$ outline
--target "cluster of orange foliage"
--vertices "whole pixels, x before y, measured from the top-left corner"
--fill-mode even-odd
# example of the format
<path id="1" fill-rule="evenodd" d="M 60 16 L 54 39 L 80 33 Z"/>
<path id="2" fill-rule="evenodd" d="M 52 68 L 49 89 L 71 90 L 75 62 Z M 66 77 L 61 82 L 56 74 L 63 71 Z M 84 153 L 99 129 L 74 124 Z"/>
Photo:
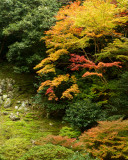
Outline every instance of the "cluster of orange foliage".
<path id="1" fill-rule="evenodd" d="M 79 138 L 80 142 L 82 142 L 87 151 L 93 155 L 94 156 L 98 157 L 103 160 L 113 159 L 116 160 L 122 159 L 123 160 L 128 159 L 128 121 L 123 121 L 117 120 L 119 121 L 101 121 L 97 127 L 89 129 L 89 130 L 84 132 Z"/>
<path id="2" fill-rule="evenodd" d="M 76 151 L 77 150 L 81 150 L 82 148 L 82 142 L 77 141 L 76 138 L 69 138 L 65 136 L 66 137 L 58 136 L 49 135 L 46 139 L 45 137 L 45 141 L 44 139 L 45 143 L 51 143 L 55 145 L 59 145 L 63 146 L 67 148 L 70 148 Z"/>

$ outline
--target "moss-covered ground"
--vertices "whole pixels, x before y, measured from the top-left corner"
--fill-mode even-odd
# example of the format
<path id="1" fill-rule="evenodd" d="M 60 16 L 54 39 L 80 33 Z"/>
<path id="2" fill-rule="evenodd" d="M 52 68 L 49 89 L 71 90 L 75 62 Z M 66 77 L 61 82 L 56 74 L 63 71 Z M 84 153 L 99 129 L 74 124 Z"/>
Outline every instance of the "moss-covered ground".
<path id="1" fill-rule="evenodd" d="M 36 92 L 36 91 L 33 87 L 34 77 L 33 75 L 25 74 L 19 74 L 13 73 L 12 66 L 10 65 L 5 64 L 5 65 L 1 64 L 0 67 L 1 68 L 0 73 L 0 79 L 8 78 L 12 78 L 16 81 L 16 85 L 21 87 L 20 88 L 19 93 L 17 97 L 15 97 L 13 105 L 9 108 L 8 109 L 0 108 L 0 160 L 5 160 L 3 159 L 10 160 L 16 160 L 25 154 L 28 150 L 34 146 L 34 141 L 39 139 L 40 137 L 45 136 L 52 133 L 53 134 L 57 134 L 61 128 L 63 126 L 62 125 L 61 121 L 52 119 L 47 119 L 45 115 L 43 115 L 42 111 L 36 109 L 30 106 L 30 107 L 29 111 L 25 112 L 20 112 L 20 118 L 22 118 L 18 121 L 13 121 L 9 118 L 9 114 L 11 113 L 15 113 L 16 111 L 14 107 L 15 105 L 15 101 L 20 100 L 24 100 L 32 97 Z M 4 111 L 8 112 L 8 115 L 4 115 L 3 112 L 6 112 Z"/>

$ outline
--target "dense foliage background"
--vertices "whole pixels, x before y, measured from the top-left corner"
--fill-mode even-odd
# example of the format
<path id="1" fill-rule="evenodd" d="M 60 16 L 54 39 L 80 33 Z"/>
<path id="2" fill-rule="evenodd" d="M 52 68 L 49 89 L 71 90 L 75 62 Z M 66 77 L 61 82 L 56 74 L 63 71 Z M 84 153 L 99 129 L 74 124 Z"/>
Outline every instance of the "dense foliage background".
<path id="1" fill-rule="evenodd" d="M 20 72 L 29 72 L 34 66 L 34 65 L 40 61 L 43 56 L 44 58 L 45 47 L 44 42 L 41 42 L 40 40 L 44 33 L 44 31 L 49 30 L 50 26 L 54 24 L 55 20 L 54 16 L 58 10 L 59 6 L 60 6 L 58 2 L 55 0 L 34 0 L 30 1 L 22 0 L 15 1 L 17 0 L 1 0 L 0 3 L 0 11 L 1 9 L 0 18 L 0 45 L 1 43 L 0 51 L 0 55 L 1 59 L 6 58 L 10 62 L 14 64 L 15 64 L 14 67 L 15 71 Z"/>
<path id="2" fill-rule="evenodd" d="M 39 89 L 37 95 L 33 98 L 35 104 L 39 106 L 48 117 L 60 117 L 71 126 L 61 130 L 59 136 L 50 136 L 40 141 L 36 143 L 41 146 L 34 147 L 25 154 L 21 159 L 27 159 L 33 157 L 36 159 L 39 156 L 47 158 L 60 158 L 90 160 L 97 157 L 104 160 L 128 159 L 128 149 L 127 136 L 128 130 L 127 126 L 128 110 L 128 0 L 82 0 L 69 2 L 69 0 L 33 0 L 29 1 L 23 0 L 1 0 L 0 3 L 0 32 L 0 60 L 3 64 L 5 60 L 13 65 L 14 71 L 19 73 L 24 72 L 37 72 L 37 83 L 33 84 Z M 53 153 L 48 147 L 54 148 Z M 82 136 L 78 136 L 83 132 Z M 43 150 L 44 152 L 40 154 Z"/>

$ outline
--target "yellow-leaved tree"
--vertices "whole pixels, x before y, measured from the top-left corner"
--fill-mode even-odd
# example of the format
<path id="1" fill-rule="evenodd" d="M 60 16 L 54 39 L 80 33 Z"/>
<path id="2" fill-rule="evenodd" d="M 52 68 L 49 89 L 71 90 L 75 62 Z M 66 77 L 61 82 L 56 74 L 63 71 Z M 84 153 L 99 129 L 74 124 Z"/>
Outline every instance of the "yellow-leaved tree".
<path id="1" fill-rule="evenodd" d="M 56 24 L 50 30 L 46 32 L 46 35 L 44 39 L 46 43 L 47 51 L 47 58 L 43 59 L 34 69 L 40 69 L 37 72 L 40 76 L 48 74 L 50 78 L 40 84 L 39 90 L 46 90 L 46 94 L 49 98 L 49 100 L 54 100 L 52 99 L 58 100 L 64 98 L 73 99 L 73 95 L 77 95 L 80 91 L 77 83 L 78 79 L 75 76 L 73 71 L 80 72 L 83 68 L 85 71 L 83 77 L 87 76 L 96 75 L 103 78 L 102 70 L 106 67 L 110 67 L 115 66 L 119 67 L 120 63 L 118 62 L 106 63 L 100 62 L 96 64 L 92 60 L 92 56 L 96 54 L 101 52 L 101 48 L 103 50 L 108 40 L 118 36 L 122 36 L 122 34 L 116 31 L 117 26 L 123 26 L 127 21 L 127 16 L 122 16 L 120 13 L 127 10 L 124 7 L 125 2 L 123 3 L 120 1 L 115 4 L 111 3 L 111 0 L 87 0 L 82 3 L 78 1 L 66 6 L 61 8 L 57 14 L 56 19 Z M 108 35 L 109 39 L 105 40 Z M 57 94 L 57 90 L 59 90 L 59 94 Z M 87 70 L 91 70 L 90 72 Z"/>

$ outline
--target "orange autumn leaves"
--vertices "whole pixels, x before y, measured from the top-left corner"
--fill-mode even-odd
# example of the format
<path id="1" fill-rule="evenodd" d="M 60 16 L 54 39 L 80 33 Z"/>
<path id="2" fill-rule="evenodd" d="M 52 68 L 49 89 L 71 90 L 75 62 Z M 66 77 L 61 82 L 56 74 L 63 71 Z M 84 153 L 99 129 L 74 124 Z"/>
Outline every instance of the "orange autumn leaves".
<path id="1" fill-rule="evenodd" d="M 77 1 L 60 9 L 56 17 L 57 22 L 50 30 L 46 32 L 46 35 L 44 39 L 46 43 L 46 47 L 48 48 L 47 52 L 48 56 L 39 63 L 35 68 L 40 70 L 36 72 L 40 75 L 52 73 L 55 75 L 52 80 L 47 80 L 41 83 L 39 90 L 43 90 L 47 87 L 46 91 L 46 95 L 48 95 L 48 99 L 51 100 L 55 99 L 56 100 L 63 99 L 61 98 L 73 99 L 73 96 L 78 94 L 80 92 L 79 88 L 77 84 L 77 80 L 73 81 L 71 77 L 74 73 L 72 72 L 65 74 L 58 74 L 57 70 L 58 62 L 64 56 L 72 56 L 64 63 L 68 63 L 63 67 L 69 68 L 73 71 L 77 71 L 81 69 L 87 69 L 87 72 L 84 73 L 82 77 L 90 76 L 95 75 L 102 77 L 103 76 L 102 72 L 102 68 L 115 66 L 120 67 L 120 62 L 105 63 L 101 62 L 96 64 L 90 60 L 85 58 L 85 54 L 83 51 L 83 56 L 79 56 L 76 52 L 80 49 L 83 50 L 84 48 L 89 46 L 89 42 L 90 40 L 94 41 L 95 45 L 95 52 L 98 52 L 97 47 L 98 45 L 96 39 L 108 35 L 115 34 L 115 27 L 122 24 L 126 22 L 126 17 L 115 16 L 119 13 L 121 9 L 114 4 L 111 4 L 109 0 L 105 1 L 101 0 L 87 0 L 81 4 L 81 2 Z M 63 82 L 68 84 L 70 80 L 71 83 L 69 88 L 62 92 L 59 98 L 56 95 L 56 90 Z M 78 61 L 73 62 L 73 55 Z M 76 54 L 70 54 L 74 52 L 74 50 Z M 83 62 L 82 60 L 83 57 Z"/>

